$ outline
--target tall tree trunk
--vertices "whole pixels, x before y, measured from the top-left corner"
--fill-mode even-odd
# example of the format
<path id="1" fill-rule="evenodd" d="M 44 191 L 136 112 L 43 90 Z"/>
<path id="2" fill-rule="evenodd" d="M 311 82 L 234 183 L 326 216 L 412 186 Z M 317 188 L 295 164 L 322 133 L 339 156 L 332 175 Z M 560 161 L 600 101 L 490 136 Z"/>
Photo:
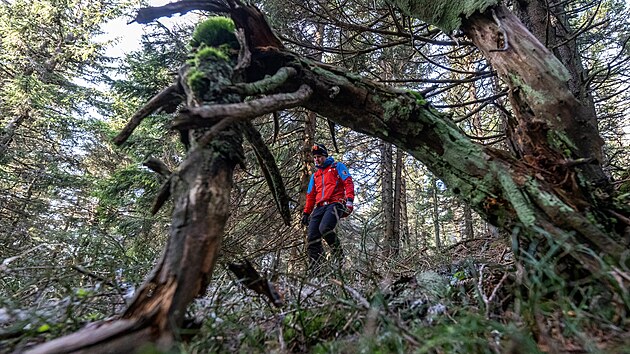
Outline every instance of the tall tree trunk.
<path id="1" fill-rule="evenodd" d="M 384 229 L 384 257 L 390 257 L 395 254 L 394 233 L 394 209 L 393 205 L 394 201 L 393 196 L 393 171 L 392 158 L 393 153 L 391 144 L 384 141 L 380 143 L 381 149 L 381 188 L 382 214 Z"/>
<path id="2" fill-rule="evenodd" d="M 512 126 L 512 137 L 523 158 L 529 163 L 547 170 L 559 165 L 559 161 L 568 160 L 580 161 L 577 168 L 584 180 L 594 185 L 590 190 L 597 188 L 608 188 L 610 184 L 601 167 L 601 150 L 603 143 L 593 119 L 593 112 L 591 108 L 582 104 L 567 88 L 567 81 L 571 80 L 571 75 L 557 58 L 543 46 L 521 23 L 516 16 L 503 7 L 497 7 L 492 9 L 501 27 L 497 28 L 497 22 L 485 15 L 474 15 L 464 23 L 462 28 L 489 60 L 493 66 L 510 87 L 510 100 L 517 117 L 516 126 Z M 523 53 L 539 52 L 538 60 L 527 60 Z M 592 196 L 585 196 L 578 188 L 574 188 L 576 196 L 588 199 Z M 508 47 L 503 51 L 497 49 L 497 43 L 502 43 Z"/>
<path id="3" fill-rule="evenodd" d="M 583 113 L 593 127 L 598 127 L 594 102 L 588 86 L 585 80 L 588 76 L 585 70 L 577 41 L 578 36 L 573 33 L 573 29 L 567 18 L 566 9 L 571 2 L 560 2 L 552 3 L 540 0 L 514 1 L 514 13 L 537 39 L 553 52 L 553 53 L 567 69 L 570 75 L 567 83 L 569 89 L 585 108 Z"/>
<path id="4" fill-rule="evenodd" d="M 400 253 L 401 225 L 402 218 L 401 214 L 402 206 L 402 182 L 403 178 L 402 173 L 403 158 L 403 153 L 401 149 L 397 148 L 396 151 L 395 167 L 394 182 L 393 213 L 393 232 L 391 241 L 392 249 L 392 255 L 396 256 Z"/>
<path id="5" fill-rule="evenodd" d="M 473 239 L 474 237 L 474 232 L 472 215 L 472 211 L 471 207 L 467 204 L 464 204 L 463 208 L 464 230 L 462 237 L 464 239 Z"/>
<path id="6" fill-rule="evenodd" d="M 439 205 L 439 198 L 437 184 L 437 179 L 432 175 L 431 182 L 432 204 L 433 218 L 432 216 L 434 227 L 434 233 L 435 245 L 438 250 L 442 248 L 442 242 L 440 234 L 440 230 L 439 213 L 440 210 Z"/>
<path id="7" fill-rule="evenodd" d="M 409 247 L 410 243 L 410 236 L 409 221 L 407 204 L 408 202 L 407 197 L 407 193 L 406 180 L 404 174 L 402 174 L 401 183 L 401 222 L 400 220 L 401 226 L 401 240 L 405 246 Z M 402 167 L 404 170 L 404 161 Z M 401 243 L 401 249 L 403 248 Z"/>

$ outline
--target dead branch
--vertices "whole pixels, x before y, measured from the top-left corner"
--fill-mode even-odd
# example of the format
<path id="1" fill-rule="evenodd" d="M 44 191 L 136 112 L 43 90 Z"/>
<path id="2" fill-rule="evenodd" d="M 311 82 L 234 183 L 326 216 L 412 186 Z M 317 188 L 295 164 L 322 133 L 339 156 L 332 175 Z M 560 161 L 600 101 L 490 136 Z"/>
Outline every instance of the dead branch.
<path id="1" fill-rule="evenodd" d="M 276 206 L 281 215 L 285 225 L 291 226 L 291 213 L 289 207 L 290 198 L 286 192 L 285 186 L 283 182 L 281 174 L 274 157 L 258 131 L 249 121 L 244 126 L 243 132 L 248 141 L 252 144 L 257 160 L 276 203 Z"/>
<path id="2" fill-rule="evenodd" d="M 153 157 L 149 157 L 148 159 L 143 162 L 143 165 L 164 177 L 166 177 L 170 176 L 172 172 L 169 169 L 162 161 L 158 159 Z"/>
<path id="3" fill-rule="evenodd" d="M 173 84 L 166 88 L 152 98 L 132 116 L 129 122 L 113 140 L 114 144 L 120 146 L 128 139 L 135 129 L 142 121 L 145 118 L 159 109 L 164 106 L 175 104 L 183 101 L 183 92 L 181 88 L 178 84 Z"/>
<path id="4" fill-rule="evenodd" d="M 172 179 L 170 175 L 167 180 L 163 183 L 153 203 L 151 210 L 151 215 L 155 215 L 161 208 L 164 204 L 171 196 L 171 191 Z"/>
<path id="5" fill-rule="evenodd" d="M 148 7 L 139 9 L 135 19 L 130 22 L 136 22 L 140 24 L 145 24 L 161 17 L 169 17 L 175 14 L 184 14 L 188 12 L 196 10 L 224 13 L 228 12 L 230 8 L 226 2 L 221 0 L 184 0 L 177 2 L 168 4 L 163 6 L 155 7 Z"/>
<path id="6" fill-rule="evenodd" d="M 290 67 L 281 67 L 274 75 L 252 83 L 242 83 L 236 84 L 232 87 L 239 93 L 248 96 L 252 95 L 263 94 L 271 92 L 275 90 L 287 82 L 287 80 L 297 74 L 297 70 Z"/>
<path id="7" fill-rule="evenodd" d="M 239 264 L 233 263 L 229 263 L 227 266 L 229 270 L 233 272 L 241 283 L 258 294 L 263 295 L 276 307 L 283 307 L 283 300 L 279 293 L 271 282 L 265 278 L 261 277 L 257 271 L 248 260 L 244 260 L 244 262 Z"/>
<path id="8" fill-rule="evenodd" d="M 366 309 L 370 309 L 370 305 L 369 301 L 362 296 L 358 291 L 347 285 L 335 279 L 330 279 L 330 282 L 334 284 L 342 287 L 352 295 L 359 303 L 362 307 Z"/>
<path id="9" fill-rule="evenodd" d="M 251 119 L 280 110 L 296 107 L 308 99 L 313 91 L 308 85 L 302 85 L 298 90 L 292 93 L 285 93 L 267 96 L 267 97 L 240 103 L 214 105 L 210 106 L 191 107 L 181 112 L 179 116 L 173 121 L 172 128 L 177 129 L 188 129 L 209 127 L 212 126 L 212 130 L 209 133 L 215 134 L 231 124 Z"/>
<path id="10" fill-rule="evenodd" d="M 206 113 L 208 118 L 224 118 L 216 124 L 199 140 L 199 144 L 202 146 L 210 142 L 218 133 L 232 124 L 243 121 L 249 120 L 262 115 L 274 112 L 278 110 L 296 107 L 308 100 L 313 91 L 308 85 L 302 85 L 299 89 L 293 93 L 288 93 L 272 95 L 256 100 L 241 103 L 210 106 L 194 107 L 190 109 L 193 114 L 198 114 L 203 117 Z M 216 112 L 212 108 L 218 108 Z"/>

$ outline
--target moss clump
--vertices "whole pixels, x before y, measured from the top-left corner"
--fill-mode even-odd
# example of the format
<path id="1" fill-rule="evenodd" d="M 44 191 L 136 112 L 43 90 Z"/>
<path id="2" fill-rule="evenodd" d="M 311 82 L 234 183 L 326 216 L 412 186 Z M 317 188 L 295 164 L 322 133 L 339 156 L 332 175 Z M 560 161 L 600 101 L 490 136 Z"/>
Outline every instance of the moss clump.
<path id="1" fill-rule="evenodd" d="M 195 57 L 195 63 L 194 63 L 196 67 L 200 67 L 202 63 L 203 63 L 209 60 L 214 60 L 218 59 L 228 61 L 229 59 L 228 55 L 220 49 L 213 47 L 204 47 L 198 51 Z"/>
<path id="2" fill-rule="evenodd" d="M 187 84 L 195 94 L 201 97 L 203 93 L 207 91 L 209 87 L 209 82 L 204 73 L 198 70 L 194 69 L 187 75 Z"/>
<path id="3" fill-rule="evenodd" d="M 421 106 L 423 106 L 427 104 L 427 103 L 426 99 L 422 96 L 422 94 L 416 91 L 410 90 L 406 91 L 415 99 L 417 104 Z"/>
<path id="4" fill-rule="evenodd" d="M 235 35 L 235 27 L 234 23 L 231 19 L 224 17 L 213 17 L 198 24 L 192 36 L 190 44 L 194 47 L 199 47 L 203 44 L 210 47 L 218 47 L 222 45 L 226 45 L 232 49 L 238 49 L 239 47 L 238 41 Z"/>

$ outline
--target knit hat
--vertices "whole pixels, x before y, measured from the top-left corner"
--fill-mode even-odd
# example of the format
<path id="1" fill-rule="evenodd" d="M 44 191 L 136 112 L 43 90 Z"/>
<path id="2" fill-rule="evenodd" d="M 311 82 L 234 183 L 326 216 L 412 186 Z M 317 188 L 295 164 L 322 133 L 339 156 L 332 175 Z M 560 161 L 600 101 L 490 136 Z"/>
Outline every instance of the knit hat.
<path id="1" fill-rule="evenodd" d="M 312 155 L 321 155 L 327 157 L 328 157 L 328 152 L 326 148 L 323 144 L 320 144 L 316 143 L 312 148 Z"/>

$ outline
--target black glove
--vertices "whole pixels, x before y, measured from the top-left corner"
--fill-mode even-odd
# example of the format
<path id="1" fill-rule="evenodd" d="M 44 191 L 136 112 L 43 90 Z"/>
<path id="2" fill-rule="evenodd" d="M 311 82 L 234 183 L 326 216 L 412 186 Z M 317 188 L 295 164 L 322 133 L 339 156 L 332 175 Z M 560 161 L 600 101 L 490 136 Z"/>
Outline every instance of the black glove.
<path id="1" fill-rule="evenodd" d="M 308 226 L 309 224 L 309 218 L 310 214 L 304 213 L 303 214 L 301 221 L 302 225 Z"/>

